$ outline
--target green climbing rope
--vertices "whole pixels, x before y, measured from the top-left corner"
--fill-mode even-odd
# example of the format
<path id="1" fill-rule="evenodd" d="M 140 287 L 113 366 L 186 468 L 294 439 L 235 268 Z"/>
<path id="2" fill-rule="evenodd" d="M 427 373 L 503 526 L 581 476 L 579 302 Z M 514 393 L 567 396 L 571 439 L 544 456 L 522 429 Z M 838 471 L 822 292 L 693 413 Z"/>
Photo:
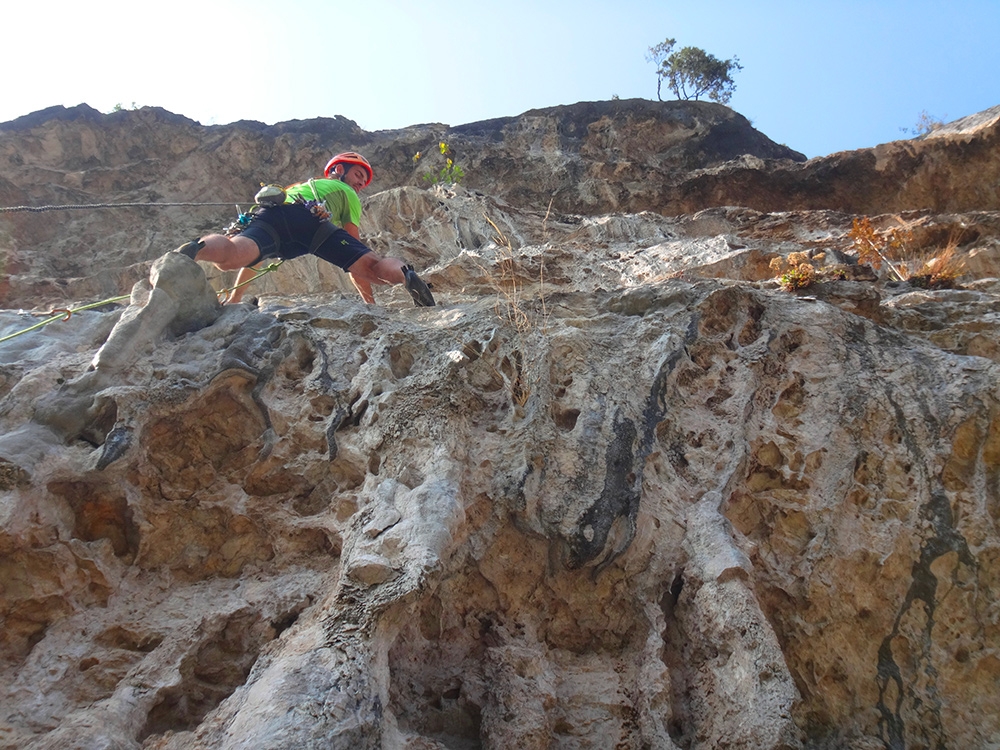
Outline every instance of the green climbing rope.
<path id="1" fill-rule="evenodd" d="M 56 205 L 48 206 L 22 206 L 0 207 L 0 213 L 15 212 L 40 212 L 58 210 L 78 210 L 104 208 L 164 207 L 206 207 L 233 206 L 235 202 L 230 201 L 223 203 L 212 202 L 208 203 L 184 203 L 180 202 L 174 203 L 111 203 Z"/>
<path id="2" fill-rule="evenodd" d="M 130 298 L 130 295 L 123 295 L 88 304 L 75 308 L 58 308 L 51 310 L 48 314 L 50 317 L 34 325 L 27 328 L 0 338 L 0 343 L 7 341 L 19 336 L 41 328 L 51 323 L 61 320 L 65 321 L 69 319 L 73 314 L 92 309 Z"/>
<path id="3" fill-rule="evenodd" d="M 151 207 L 197 207 L 201 206 L 214 207 L 236 205 L 239 216 L 238 223 L 245 223 L 244 216 L 234 202 L 169 203 L 110 203 L 39 206 L 35 207 L 27 206 L 0 207 L 0 213 L 15 212 L 40 212 L 56 210 L 75 210 L 105 208 Z M 0 338 L 0 343 L 42 328 L 47 325 L 60 320 L 68 320 L 73 314 L 130 298 L 130 295 L 123 295 L 74 308 L 56 308 L 48 313 L 50 317 L 32 326 Z M 249 279 L 235 286 L 223 290 L 217 293 L 225 301 L 234 290 L 253 282 L 268 273 L 278 268 L 284 261 L 280 260 L 270 264 Z"/>
<path id="4" fill-rule="evenodd" d="M 253 277 L 239 284 L 219 292 L 218 294 L 223 297 L 223 301 L 228 300 L 230 294 L 238 288 L 245 286 L 255 281 L 264 275 L 277 269 L 285 260 L 281 260 L 270 264 L 262 269 L 253 269 L 259 271 Z"/>
<path id="5" fill-rule="evenodd" d="M 48 313 L 49 317 L 31 326 L 0 338 L 1 343 L 42 328 L 57 321 L 68 321 L 73 314 L 97 308 L 105 305 L 130 299 L 130 295 L 121 295 L 74 308 L 54 308 Z M 238 285 L 224 289 L 217 293 L 224 301 L 236 289 L 246 285 L 277 269 L 284 261 L 280 260 L 266 266 L 251 278 Z"/>

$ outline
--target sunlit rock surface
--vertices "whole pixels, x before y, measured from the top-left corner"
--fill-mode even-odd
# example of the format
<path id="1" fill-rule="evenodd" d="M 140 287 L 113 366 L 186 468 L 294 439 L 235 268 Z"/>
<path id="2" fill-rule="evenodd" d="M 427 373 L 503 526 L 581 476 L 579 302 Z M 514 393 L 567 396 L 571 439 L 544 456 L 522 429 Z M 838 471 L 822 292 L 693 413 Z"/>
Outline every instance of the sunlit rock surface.
<path id="1" fill-rule="evenodd" d="M 258 302 L 218 307 L 195 264 L 160 247 L 129 298 L 0 343 L 0 748 L 817 748 L 988 747 L 1000 743 L 995 697 L 1000 687 L 1000 283 L 995 278 L 998 217 L 989 207 L 950 214 L 907 212 L 917 250 L 936 253 L 957 231 L 970 272 L 956 289 L 927 290 L 861 273 L 789 294 L 775 283 L 769 261 L 799 251 L 829 263 L 850 249 L 851 213 L 716 207 L 689 214 L 566 212 L 474 189 L 401 186 L 366 196 L 366 236 L 380 251 L 412 261 L 433 284 L 439 307 L 415 309 L 403 289 L 378 288 L 378 306 L 364 306 L 338 271 L 297 258 L 254 283 Z M 15 308 L 0 312 L 0 338 L 39 320 Z M 98 282 L 91 276 L 65 285 L 88 302 Z M 217 290 L 227 278 L 202 265 Z"/>
<path id="2" fill-rule="evenodd" d="M 929 136 L 806 160 L 791 148 L 773 142 L 732 109 L 710 102 L 656 102 L 636 99 L 581 103 L 529 111 L 520 115 L 464 125 L 424 124 L 398 130 L 367 132 L 343 116 L 272 125 L 248 121 L 209 127 L 152 106 L 104 115 L 86 106 L 52 108 L 0 125 L 0 207 L 94 206 L 87 209 L 0 214 L 0 307 L 17 308 L 114 297 L 148 276 L 150 262 L 193 237 L 226 227 L 250 206 L 259 182 L 289 184 L 318 174 L 334 151 L 361 150 L 375 165 L 375 180 L 365 195 L 406 186 L 425 186 L 443 163 L 438 147 L 444 142 L 465 174 L 462 185 L 525 210 L 592 217 L 648 211 L 667 216 L 691 215 L 722 206 L 741 206 L 764 212 L 831 211 L 873 215 L 923 211 L 923 216 L 1000 210 L 1000 109 L 995 108 L 943 127 Z M 414 255 L 436 259 L 438 249 L 414 246 Z M 402 213 L 410 222 L 420 222 L 420 213 Z M 366 215 L 361 232 L 371 236 Z M 995 267 L 997 246 L 990 252 Z M 141 204 L 114 208 L 108 204 Z"/>

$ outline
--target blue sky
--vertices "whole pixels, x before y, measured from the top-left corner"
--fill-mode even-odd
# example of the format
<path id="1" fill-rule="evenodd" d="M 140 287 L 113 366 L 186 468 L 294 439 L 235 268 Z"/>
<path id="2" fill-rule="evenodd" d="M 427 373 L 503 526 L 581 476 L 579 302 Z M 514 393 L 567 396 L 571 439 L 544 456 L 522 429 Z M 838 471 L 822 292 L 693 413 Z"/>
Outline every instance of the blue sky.
<path id="1" fill-rule="evenodd" d="M 769 137 L 811 157 L 907 138 L 922 112 L 947 122 L 1000 104 L 1000 0 L 813 0 L 613 0 L 424 0 L 309 0 L 174 0 L 165 3 L 54 1 L 10 4 L 4 10 L 6 77 L 0 104 L 0 123 L 49 106 L 86 103 L 104 112 L 116 106 L 159 106 L 208 125 L 253 118 L 267 123 L 341 114 L 371 132 L 436 121 L 453 125 L 522 113 L 530 109 L 613 97 L 656 99 L 655 67 L 645 59 L 648 48 L 668 37 L 726 59 L 737 55 L 745 69 L 735 75 L 737 87 L 730 104 Z"/>

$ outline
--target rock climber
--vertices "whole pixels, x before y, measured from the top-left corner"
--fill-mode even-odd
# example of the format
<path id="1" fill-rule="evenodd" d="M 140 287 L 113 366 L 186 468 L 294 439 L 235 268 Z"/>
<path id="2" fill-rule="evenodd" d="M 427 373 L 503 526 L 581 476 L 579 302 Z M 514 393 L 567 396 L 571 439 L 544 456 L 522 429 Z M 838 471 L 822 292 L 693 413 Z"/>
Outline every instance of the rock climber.
<path id="1" fill-rule="evenodd" d="M 240 270 L 229 303 L 239 302 L 245 288 L 242 284 L 256 274 L 255 267 L 269 258 L 286 259 L 312 254 L 348 272 L 354 285 L 366 303 L 374 304 L 372 285 L 403 284 L 418 307 L 434 306 L 435 302 L 430 290 L 413 269 L 397 258 L 382 258 L 359 240 L 359 226 L 362 209 L 358 195 L 373 179 L 373 168 L 363 156 L 355 152 L 344 152 L 332 157 L 324 169 L 324 176 L 283 188 L 264 185 L 255 198 L 260 207 L 246 227 L 232 237 L 221 234 L 212 234 L 186 243 L 175 250 L 193 259 L 211 263 L 221 270 Z"/>

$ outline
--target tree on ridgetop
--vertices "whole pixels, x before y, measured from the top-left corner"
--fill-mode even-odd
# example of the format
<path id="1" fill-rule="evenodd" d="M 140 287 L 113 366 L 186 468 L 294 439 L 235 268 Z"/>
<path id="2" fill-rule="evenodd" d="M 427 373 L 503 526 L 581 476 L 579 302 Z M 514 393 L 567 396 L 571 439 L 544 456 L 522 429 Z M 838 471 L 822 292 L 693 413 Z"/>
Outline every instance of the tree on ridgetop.
<path id="1" fill-rule="evenodd" d="M 689 46 L 673 53 L 676 40 L 670 38 L 650 48 L 646 59 L 657 64 L 657 97 L 662 102 L 661 85 L 664 78 L 678 99 L 697 100 L 704 94 L 710 99 L 725 104 L 729 102 L 736 85 L 731 74 L 743 68 L 736 57 L 723 61 L 699 48 Z"/>
<path id="2" fill-rule="evenodd" d="M 665 76 L 663 70 L 677 40 L 668 37 L 666 40 L 650 48 L 646 57 L 647 61 L 653 62 L 657 67 L 657 99 L 662 102 L 661 89 L 662 81 Z"/>

